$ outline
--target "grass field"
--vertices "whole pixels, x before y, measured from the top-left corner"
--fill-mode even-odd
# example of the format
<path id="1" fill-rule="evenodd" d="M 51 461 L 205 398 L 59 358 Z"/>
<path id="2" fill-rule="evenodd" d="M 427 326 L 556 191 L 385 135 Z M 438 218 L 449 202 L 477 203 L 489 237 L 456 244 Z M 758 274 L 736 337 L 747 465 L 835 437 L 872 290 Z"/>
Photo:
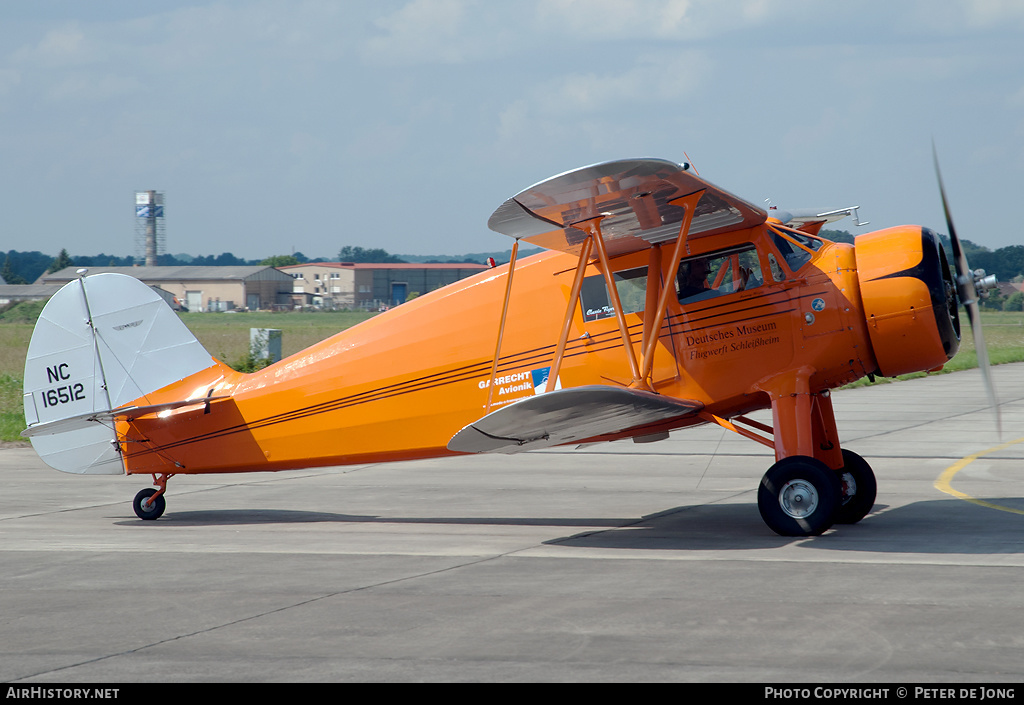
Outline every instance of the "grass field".
<path id="1" fill-rule="evenodd" d="M 282 354 L 287 357 L 375 315 L 371 313 L 357 312 L 328 312 L 310 313 L 288 312 L 284 313 L 190 313 L 178 314 L 185 324 L 213 356 L 233 366 L 248 355 L 250 328 L 282 329 Z"/>
<path id="2" fill-rule="evenodd" d="M 375 314 L 352 312 L 289 313 L 244 313 L 234 314 L 198 313 L 180 314 L 183 321 L 212 355 L 236 367 L 243 363 L 249 352 L 249 328 L 281 328 L 283 353 L 286 357 L 370 317 Z M 18 307 L 7 314 L 0 314 L 0 441 L 17 441 L 25 425 L 22 409 L 22 378 L 25 356 L 38 309 Z M 1024 313 L 986 312 L 981 315 L 990 359 L 993 364 L 1024 361 Z M 977 358 L 965 315 L 961 315 L 964 338 L 959 354 L 944 368 L 943 373 L 977 367 Z M 900 379 L 924 376 L 925 372 L 900 377 Z M 870 383 L 864 378 L 850 386 L 858 386 Z M 892 380 L 877 377 L 875 383 L 886 383 Z"/>

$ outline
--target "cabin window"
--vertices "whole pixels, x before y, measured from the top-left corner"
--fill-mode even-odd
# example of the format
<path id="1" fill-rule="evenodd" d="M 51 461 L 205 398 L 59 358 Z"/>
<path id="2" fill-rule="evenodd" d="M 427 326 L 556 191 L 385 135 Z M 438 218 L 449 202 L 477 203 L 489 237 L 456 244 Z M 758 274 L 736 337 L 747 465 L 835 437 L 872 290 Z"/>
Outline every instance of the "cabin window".
<path id="1" fill-rule="evenodd" d="M 783 231 L 785 235 L 811 251 L 816 252 L 824 245 L 823 241 L 800 231 L 787 229 Z"/>
<path id="2" fill-rule="evenodd" d="M 755 288 L 762 285 L 764 281 L 756 248 L 753 244 L 746 244 L 735 248 L 681 260 L 676 280 L 677 294 L 680 302 L 687 303 Z"/>
<path id="3" fill-rule="evenodd" d="M 768 259 L 771 271 L 774 281 L 781 282 L 786 280 L 786 275 L 773 252 L 768 252 Z"/>
<path id="4" fill-rule="evenodd" d="M 797 231 L 789 230 L 782 230 L 770 229 L 773 241 L 791 271 L 796 272 L 810 261 L 813 252 L 817 251 L 824 245 L 822 241 Z"/>
<path id="5" fill-rule="evenodd" d="M 625 313 L 636 313 L 644 310 L 646 296 L 647 268 L 641 267 L 613 273 L 613 279 Z M 580 296 L 584 321 L 594 321 L 615 316 L 603 275 L 593 275 L 584 278 L 580 292 Z"/>

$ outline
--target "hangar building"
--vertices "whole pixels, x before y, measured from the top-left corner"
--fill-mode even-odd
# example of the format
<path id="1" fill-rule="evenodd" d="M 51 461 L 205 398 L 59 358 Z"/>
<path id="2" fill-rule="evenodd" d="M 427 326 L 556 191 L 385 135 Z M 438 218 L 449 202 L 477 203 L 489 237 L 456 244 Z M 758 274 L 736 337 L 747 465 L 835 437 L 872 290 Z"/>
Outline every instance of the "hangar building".
<path id="1" fill-rule="evenodd" d="M 292 277 L 272 267 L 258 266 L 145 266 L 123 267 L 91 267 L 87 270 L 90 275 L 110 272 L 130 275 L 151 286 L 158 287 L 171 295 L 191 312 L 211 311 L 288 309 L 292 308 Z M 78 277 L 78 267 L 72 266 L 40 277 L 35 284 L 64 284 Z"/>
<path id="2" fill-rule="evenodd" d="M 323 262 L 283 266 L 278 269 L 293 278 L 293 292 L 297 304 L 339 308 L 374 310 L 383 306 L 393 306 L 404 302 L 411 294 L 424 294 L 488 269 L 487 265 L 468 263 L 384 263 Z"/>

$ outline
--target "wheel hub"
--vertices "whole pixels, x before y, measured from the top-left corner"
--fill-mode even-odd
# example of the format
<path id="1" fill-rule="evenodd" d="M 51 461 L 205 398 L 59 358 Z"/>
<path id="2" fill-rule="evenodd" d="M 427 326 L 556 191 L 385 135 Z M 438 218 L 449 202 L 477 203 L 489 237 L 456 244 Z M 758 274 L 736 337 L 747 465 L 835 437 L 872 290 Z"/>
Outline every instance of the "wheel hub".
<path id="1" fill-rule="evenodd" d="M 813 514 L 818 506 L 818 493 L 815 487 L 807 481 L 802 479 L 788 481 L 781 489 L 778 496 L 781 509 L 789 516 L 795 519 L 801 519 Z"/>

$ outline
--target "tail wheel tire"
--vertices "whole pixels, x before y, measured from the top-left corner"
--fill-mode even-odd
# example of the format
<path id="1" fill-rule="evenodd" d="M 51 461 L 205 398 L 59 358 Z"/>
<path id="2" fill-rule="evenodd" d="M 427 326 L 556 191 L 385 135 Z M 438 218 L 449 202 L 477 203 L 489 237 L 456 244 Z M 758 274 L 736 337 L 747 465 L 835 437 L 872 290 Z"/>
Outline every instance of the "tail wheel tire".
<path id="1" fill-rule="evenodd" d="M 767 526 L 781 536 L 817 536 L 832 527 L 841 499 L 841 487 L 837 474 L 821 461 L 806 456 L 791 456 L 778 462 L 767 471 L 762 479 L 758 493 L 758 505 L 760 513 Z"/>
<path id="2" fill-rule="evenodd" d="M 842 453 L 844 466 L 838 473 L 841 486 L 841 502 L 836 514 L 835 523 L 848 524 L 857 523 L 870 512 L 876 499 L 877 485 L 874 474 L 870 466 L 862 457 L 855 453 L 844 449 Z"/>
<path id="3" fill-rule="evenodd" d="M 134 511 L 139 518 L 145 520 L 154 520 L 159 518 L 164 512 L 166 504 L 163 494 L 154 498 L 158 490 L 153 488 L 145 488 L 136 494 L 133 504 Z"/>

